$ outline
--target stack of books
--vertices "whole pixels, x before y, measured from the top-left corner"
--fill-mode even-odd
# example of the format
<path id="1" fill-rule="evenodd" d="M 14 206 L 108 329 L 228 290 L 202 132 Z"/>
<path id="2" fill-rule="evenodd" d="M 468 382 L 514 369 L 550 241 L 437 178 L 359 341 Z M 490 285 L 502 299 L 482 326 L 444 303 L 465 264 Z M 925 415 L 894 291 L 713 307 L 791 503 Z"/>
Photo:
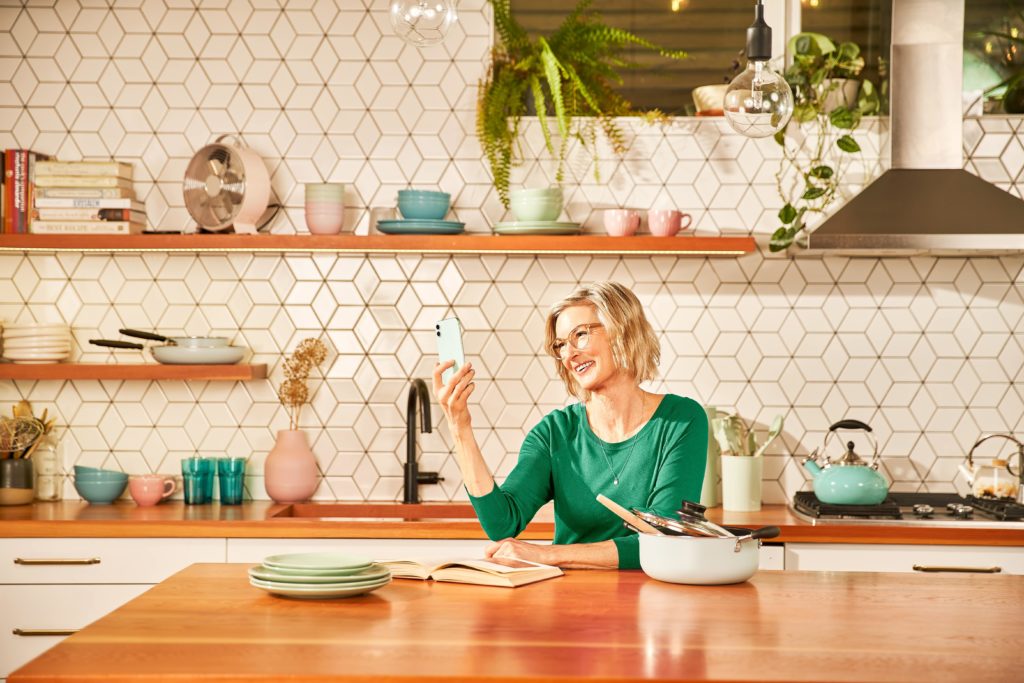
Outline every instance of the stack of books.
<path id="1" fill-rule="evenodd" d="M 136 200 L 132 187 L 132 164 L 114 161 L 106 162 L 84 161 L 67 162 L 53 161 L 38 161 L 35 166 L 35 195 L 32 219 L 29 226 L 29 232 L 39 234 L 140 234 L 146 227 L 145 205 Z"/>
<path id="2" fill-rule="evenodd" d="M 3 172 L 0 182 L 0 214 L 2 214 L 2 227 L 0 231 L 4 234 L 20 234 L 29 232 L 29 228 L 32 217 L 35 165 L 42 160 L 48 160 L 50 156 L 27 149 L 8 149 L 0 154 L 0 166 Z"/>

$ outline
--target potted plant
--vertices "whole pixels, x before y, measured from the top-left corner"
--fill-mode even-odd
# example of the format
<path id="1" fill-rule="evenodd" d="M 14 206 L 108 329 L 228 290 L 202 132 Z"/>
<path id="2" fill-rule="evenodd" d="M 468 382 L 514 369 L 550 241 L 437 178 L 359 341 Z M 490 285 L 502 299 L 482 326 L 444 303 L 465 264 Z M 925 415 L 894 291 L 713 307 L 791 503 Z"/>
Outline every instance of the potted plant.
<path id="1" fill-rule="evenodd" d="M 311 400 L 307 381 L 313 368 L 318 366 L 325 360 L 327 351 L 323 342 L 314 338 L 307 338 L 300 343 L 290 358 L 285 361 L 285 378 L 279 390 L 279 398 L 289 414 L 289 429 L 279 431 L 273 449 L 269 452 L 264 465 L 265 488 L 269 496 L 277 503 L 292 503 L 307 500 L 315 491 L 319 483 L 319 469 L 305 433 L 299 429 L 301 408 Z"/>
<path id="2" fill-rule="evenodd" d="M 547 150 L 557 159 L 555 180 L 562 183 L 570 141 L 575 138 L 593 151 L 599 130 L 604 134 L 615 153 L 621 155 L 626 151 L 625 136 L 613 117 L 636 115 L 631 103 L 613 89 L 621 80 L 618 70 L 635 65 L 623 52 L 629 46 L 641 46 L 672 59 L 684 59 L 685 52 L 664 49 L 628 31 L 608 26 L 591 7 L 593 0 L 580 0 L 551 36 L 532 39 L 512 15 L 510 0 L 491 0 L 498 39 L 488 73 L 479 85 L 476 127 L 480 144 L 491 170 L 494 185 L 503 204 L 507 209 L 511 168 L 520 157 L 518 140 L 523 116 L 536 112 Z M 661 112 L 651 112 L 648 118 L 659 118 Z"/>
<path id="3" fill-rule="evenodd" d="M 870 80 L 856 80 L 864 66 L 859 47 L 853 43 L 835 43 L 824 35 L 813 33 L 799 33 L 789 40 L 789 50 L 794 60 L 784 73 L 794 93 L 794 111 L 791 121 L 774 137 L 784 151 L 780 169 L 777 175 L 777 187 L 784 204 L 778 215 L 782 225 L 772 235 L 769 246 L 772 252 L 784 250 L 804 234 L 808 214 L 823 214 L 836 197 L 844 171 L 852 155 L 862 151 L 851 133 L 859 127 L 863 115 L 876 114 L 882 110 L 884 89 L 879 91 Z M 798 126 L 800 135 L 791 135 L 790 126 Z"/>

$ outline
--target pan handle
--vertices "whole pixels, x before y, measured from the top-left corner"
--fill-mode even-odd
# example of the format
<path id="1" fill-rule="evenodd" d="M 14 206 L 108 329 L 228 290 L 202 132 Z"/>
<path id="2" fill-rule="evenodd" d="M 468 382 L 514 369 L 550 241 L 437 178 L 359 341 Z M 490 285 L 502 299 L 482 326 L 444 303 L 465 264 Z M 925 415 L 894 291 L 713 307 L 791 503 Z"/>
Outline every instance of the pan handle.
<path id="1" fill-rule="evenodd" d="M 739 541 L 754 540 L 761 540 L 775 538 L 779 536 L 781 532 L 780 528 L 776 526 L 767 526 L 753 530 L 750 534 L 737 537 Z"/>
<path id="2" fill-rule="evenodd" d="M 136 349 L 140 350 L 144 348 L 143 344 L 138 343 L 115 340 L 90 339 L 89 343 L 97 346 L 106 347 L 128 349 Z"/>
<path id="3" fill-rule="evenodd" d="M 119 329 L 119 333 L 127 336 L 154 341 L 168 342 L 173 343 L 171 338 L 158 334 L 149 332 L 130 329 Z"/>

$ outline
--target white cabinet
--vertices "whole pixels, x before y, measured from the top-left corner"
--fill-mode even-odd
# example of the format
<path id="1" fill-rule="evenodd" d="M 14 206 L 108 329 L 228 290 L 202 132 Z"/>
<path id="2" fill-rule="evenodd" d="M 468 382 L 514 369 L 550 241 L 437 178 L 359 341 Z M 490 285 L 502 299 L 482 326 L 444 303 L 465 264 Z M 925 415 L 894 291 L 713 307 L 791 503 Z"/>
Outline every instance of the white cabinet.
<path id="1" fill-rule="evenodd" d="M 786 570 L 809 571 L 921 572 L 966 571 L 991 574 L 996 567 L 1003 574 L 1024 574 L 1024 548 L 1017 547 L 908 545 L 786 543 L 785 548 L 785 566 Z"/>
<path id="2" fill-rule="evenodd" d="M 260 563 L 266 556 L 283 553 L 332 551 L 365 557 L 374 560 L 397 559 L 414 559 L 443 561 L 455 558 L 481 557 L 489 541 L 482 539 L 335 539 L 304 539 L 254 538 L 236 539 L 227 540 L 227 561 Z"/>
<path id="3" fill-rule="evenodd" d="M 147 538 L 143 539 L 77 538 L 7 538 L 0 541 L 0 679 L 58 642 L 64 637 L 105 615 L 169 576 L 195 562 L 224 562 L 226 554 L 226 539 Z"/>
<path id="4" fill-rule="evenodd" d="M 103 616 L 149 589 L 150 585 L 143 584 L 125 585 L 87 585 L 0 585 L 0 676 L 5 676 L 59 642 L 65 637 Z"/>
<path id="5" fill-rule="evenodd" d="M 782 570 L 785 568 L 784 559 L 784 546 L 780 544 L 774 545 L 765 545 L 763 544 L 759 551 L 759 569 L 764 570 Z"/>

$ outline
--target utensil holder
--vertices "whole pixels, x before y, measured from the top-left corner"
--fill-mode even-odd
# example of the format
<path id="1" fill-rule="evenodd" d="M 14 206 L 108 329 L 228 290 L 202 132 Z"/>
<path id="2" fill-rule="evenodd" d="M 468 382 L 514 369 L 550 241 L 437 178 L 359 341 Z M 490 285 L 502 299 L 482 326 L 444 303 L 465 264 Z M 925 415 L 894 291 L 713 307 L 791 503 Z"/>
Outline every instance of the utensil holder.
<path id="1" fill-rule="evenodd" d="M 763 457 L 721 455 L 722 473 L 722 489 L 723 509 L 727 511 L 746 512 L 759 511 L 761 507 Z"/>

